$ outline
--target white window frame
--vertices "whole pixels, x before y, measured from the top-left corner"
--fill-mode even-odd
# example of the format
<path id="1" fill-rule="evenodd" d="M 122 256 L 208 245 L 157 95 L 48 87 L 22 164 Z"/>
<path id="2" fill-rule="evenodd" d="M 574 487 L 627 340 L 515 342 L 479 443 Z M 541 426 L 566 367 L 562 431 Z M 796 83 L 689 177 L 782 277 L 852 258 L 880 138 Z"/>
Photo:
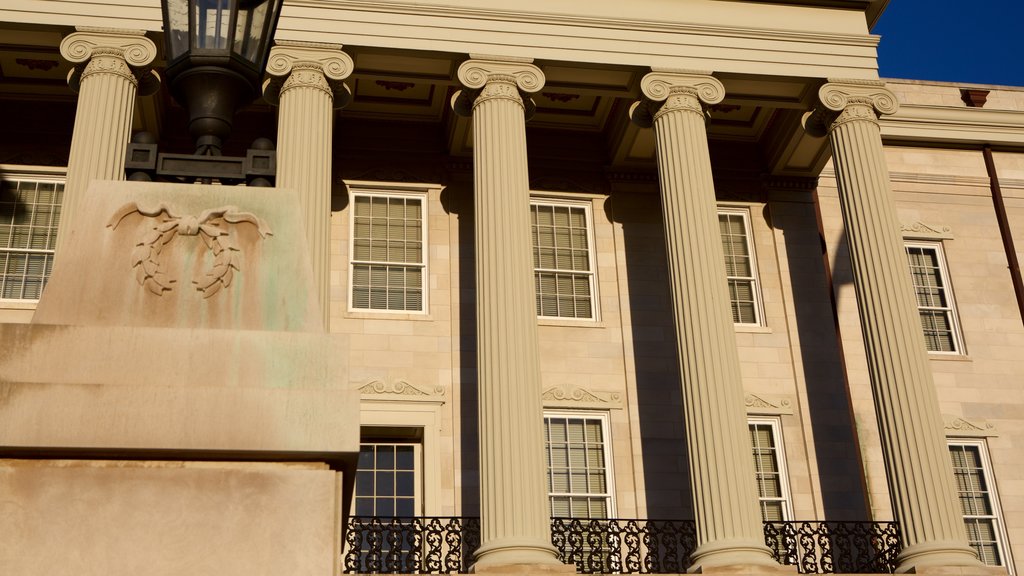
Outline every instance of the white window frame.
<path id="1" fill-rule="evenodd" d="M 598 322 L 600 318 L 600 312 L 596 264 L 596 249 L 594 241 L 594 234 L 593 203 L 588 200 L 577 200 L 547 196 L 537 192 L 532 192 L 530 201 L 531 211 L 533 206 L 564 206 L 582 208 L 584 212 L 588 246 L 588 265 L 589 271 L 585 272 L 572 270 L 533 268 L 534 279 L 538 272 L 568 273 L 580 275 L 584 274 L 588 275 L 591 298 L 591 313 L 590 317 L 549 316 L 538 314 L 538 319 L 562 322 Z M 534 238 L 531 221 L 531 259 L 534 249 Z"/>
<path id="2" fill-rule="evenodd" d="M 1002 512 L 994 475 L 985 440 L 981 439 L 947 438 L 947 446 L 951 448 L 959 446 L 977 448 L 983 475 L 988 487 L 988 493 L 993 514 L 986 516 L 963 516 L 965 521 L 970 518 L 991 519 L 994 524 L 994 533 L 997 540 L 996 544 L 1002 561 L 998 566 L 1006 568 L 1011 575 L 1015 572 L 1012 556 L 1008 545 L 1009 541 Z"/>
<path id="3" fill-rule="evenodd" d="M 360 439 L 360 453 L 363 446 L 369 445 L 380 446 L 413 446 L 413 471 L 414 475 L 413 502 L 414 511 L 411 517 L 423 517 L 423 501 L 424 497 L 423 478 L 423 444 L 422 439 L 404 439 L 399 437 L 391 438 L 385 435 L 380 435 L 364 440 Z M 366 516 L 357 514 L 357 504 L 358 494 L 354 492 L 352 500 L 351 513 L 357 516 Z M 390 517 L 408 517 L 395 513 Z M 376 483 L 373 499 L 379 498 L 376 493 Z M 370 516 L 379 516 L 376 512 Z M 359 471 L 357 467 L 357 481 Z"/>
<path id="4" fill-rule="evenodd" d="M 556 493 L 547 491 L 549 513 L 551 509 L 551 497 L 568 496 L 604 497 L 606 499 L 609 519 L 616 519 L 616 504 L 614 475 L 609 413 L 602 411 L 563 410 L 544 410 L 543 416 L 545 420 L 552 418 L 587 419 L 601 421 L 602 439 L 604 447 L 604 467 L 606 478 L 606 493 L 566 493 L 562 492 Z M 547 487 L 552 486 L 550 462 L 551 454 L 546 452 L 545 457 L 546 481 Z M 545 451 L 547 451 L 547 438 L 545 438 Z"/>
<path id="5" fill-rule="evenodd" d="M 913 248 L 935 250 L 939 271 L 939 277 L 945 291 L 948 304 L 947 308 L 935 307 L 922 308 L 919 304 L 917 308 L 919 316 L 921 310 L 943 310 L 948 314 L 952 335 L 954 351 L 926 350 L 930 354 L 952 356 L 965 354 L 965 349 L 955 301 L 954 292 L 948 272 L 948 266 L 941 241 L 935 242 L 916 240 L 904 240 L 904 248 L 907 253 L 907 272 L 911 277 L 912 286 L 914 285 L 913 274 L 910 264 L 908 249 Z M 916 285 L 914 288 L 915 304 L 917 301 Z"/>
<path id="6" fill-rule="evenodd" d="M 432 185 L 419 185 L 359 182 L 346 182 L 349 194 L 349 223 L 348 242 L 349 246 L 347 298 L 348 302 L 348 312 L 361 314 L 412 315 L 423 316 L 429 314 L 429 237 L 428 232 L 429 226 L 428 191 L 436 187 Z M 356 198 L 361 196 L 366 197 L 383 197 L 420 200 L 421 204 L 421 227 L 422 261 L 418 264 L 405 262 L 401 263 L 355 259 L 355 206 Z M 419 266 L 422 271 L 421 276 L 422 310 L 392 310 L 372 308 L 358 308 L 354 306 L 354 267 L 361 264 L 384 265 Z"/>
<path id="7" fill-rule="evenodd" d="M 66 168 L 60 167 L 33 166 L 23 165 L 8 165 L 0 164 L 0 180 L 21 180 L 38 182 L 66 184 Z M 4 305 L 23 306 L 33 306 L 40 300 L 36 298 L 0 298 L 0 302 Z M 55 255 L 56 250 L 36 249 L 20 249 L 0 248 L 0 252 L 35 253 L 49 253 Z M 63 218 L 63 206 L 64 202 L 62 197 L 62 209 L 61 214 Z M 48 275 L 42 287 L 48 282 Z M 54 237 L 56 241 L 56 231 Z"/>
<path id="8" fill-rule="evenodd" d="M 782 507 L 783 521 L 793 520 L 792 495 L 788 475 L 787 460 L 785 452 L 785 444 L 782 432 L 781 419 L 773 417 L 756 416 L 747 418 L 749 434 L 749 425 L 764 426 L 769 426 L 775 445 L 776 465 L 779 471 L 780 491 L 782 496 L 778 498 L 764 498 L 760 496 L 760 489 L 758 489 L 758 508 L 763 517 L 761 503 L 765 501 L 782 501 Z M 757 471 L 755 467 L 755 483 Z M 751 445 L 751 452 L 755 447 Z"/>
<path id="9" fill-rule="evenodd" d="M 734 206 L 718 206 L 716 216 L 727 215 L 736 215 L 742 218 L 745 231 L 745 239 L 750 260 L 751 276 L 731 276 L 727 274 L 727 282 L 734 280 L 750 281 L 751 283 L 756 318 L 754 322 L 734 322 L 734 326 L 748 326 L 757 327 L 765 325 L 762 293 L 755 247 L 753 239 L 753 233 L 749 208 Z M 732 298 L 730 293 L 730 315 L 733 314 Z M 718 237 L 721 241 L 721 233 Z"/>

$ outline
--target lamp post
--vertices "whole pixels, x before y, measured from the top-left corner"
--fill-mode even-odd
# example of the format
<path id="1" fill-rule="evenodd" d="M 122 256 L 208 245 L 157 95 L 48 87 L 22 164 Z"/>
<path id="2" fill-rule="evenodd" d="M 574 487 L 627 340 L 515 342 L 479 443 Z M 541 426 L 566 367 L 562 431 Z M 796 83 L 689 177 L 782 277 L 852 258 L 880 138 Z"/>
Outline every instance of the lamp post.
<path id="1" fill-rule="evenodd" d="M 273 176 L 276 162 L 271 142 L 260 138 L 242 159 L 221 156 L 222 143 L 230 135 L 235 111 L 260 96 L 262 78 L 283 0 L 161 0 L 167 65 L 164 73 L 172 95 L 189 113 L 189 132 L 195 142 L 195 153 L 191 155 L 157 153 L 152 136 L 137 133 L 129 147 L 126 169 L 131 179 L 148 180 L 156 176 L 227 181 L 247 180 L 250 184 L 269 185 L 268 177 Z"/>

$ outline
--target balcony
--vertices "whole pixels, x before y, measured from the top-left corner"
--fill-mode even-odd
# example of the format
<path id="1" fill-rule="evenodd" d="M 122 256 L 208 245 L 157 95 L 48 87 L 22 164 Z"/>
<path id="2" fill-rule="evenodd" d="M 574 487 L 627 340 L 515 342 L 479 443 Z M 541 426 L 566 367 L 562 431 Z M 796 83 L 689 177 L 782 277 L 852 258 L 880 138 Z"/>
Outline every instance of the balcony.
<path id="1" fill-rule="evenodd" d="M 364 574 L 465 573 L 472 562 L 472 555 L 480 543 L 480 519 L 471 517 L 428 517 L 406 518 L 354 517 L 349 519 L 344 556 L 344 572 Z M 680 574 L 686 572 L 690 555 L 696 546 L 696 529 L 693 520 L 600 519 L 596 520 L 553 518 L 552 523 L 552 541 L 563 562 L 575 564 L 579 573 L 610 574 Z M 894 522 L 791 521 L 787 522 L 766 522 L 764 526 L 765 542 L 780 563 L 796 566 L 800 574 L 861 573 L 892 573 L 900 549 L 898 527 Z"/>

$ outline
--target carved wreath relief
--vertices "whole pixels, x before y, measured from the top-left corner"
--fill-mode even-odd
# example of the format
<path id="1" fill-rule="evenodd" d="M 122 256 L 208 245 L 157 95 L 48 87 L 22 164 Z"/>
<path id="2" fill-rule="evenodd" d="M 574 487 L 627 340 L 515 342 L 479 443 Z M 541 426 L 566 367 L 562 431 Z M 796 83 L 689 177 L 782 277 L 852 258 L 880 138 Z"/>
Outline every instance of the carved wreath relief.
<path id="1" fill-rule="evenodd" d="M 265 221 L 250 213 L 238 211 L 233 205 L 206 210 L 197 216 L 191 215 L 177 216 L 162 202 L 154 209 L 148 209 L 131 202 L 118 209 L 106 226 L 114 230 L 125 217 L 136 212 L 157 221 L 136 244 L 131 253 L 132 268 L 136 270 L 136 278 L 140 286 L 159 296 L 172 289 L 177 279 L 169 277 L 161 261 L 162 250 L 177 236 L 199 236 L 214 256 L 214 263 L 211 269 L 192 281 L 198 291 L 207 299 L 230 285 L 235 271 L 239 271 L 241 250 L 237 247 L 230 225 L 247 222 L 255 226 L 262 240 L 272 234 Z"/>

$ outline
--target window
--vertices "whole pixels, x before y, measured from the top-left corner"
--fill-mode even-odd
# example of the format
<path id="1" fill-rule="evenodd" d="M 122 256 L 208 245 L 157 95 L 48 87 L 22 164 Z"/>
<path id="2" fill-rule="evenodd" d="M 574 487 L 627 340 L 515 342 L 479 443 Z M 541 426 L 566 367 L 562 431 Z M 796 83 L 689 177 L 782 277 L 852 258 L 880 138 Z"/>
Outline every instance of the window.
<path id="1" fill-rule="evenodd" d="M 594 319 L 595 315 L 595 292 L 590 230 L 590 207 L 586 204 L 551 201 L 531 202 L 532 233 L 536 291 L 537 313 L 538 317 Z"/>
<path id="2" fill-rule="evenodd" d="M 1000 566 L 1011 566 L 1005 545 L 1006 538 L 999 512 L 998 501 L 994 486 L 991 481 L 992 475 L 987 453 L 983 441 L 964 441 L 950 441 L 949 448 L 962 511 L 970 545 L 974 548 L 982 562 L 986 564 Z"/>
<path id="3" fill-rule="evenodd" d="M 756 275 L 756 264 L 750 238 L 749 213 L 744 209 L 720 209 L 718 215 L 729 289 L 733 319 L 735 324 L 761 325 L 761 308 L 759 287 Z"/>
<path id="4" fill-rule="evenodd" d="M 0 299 L 27 300 L 38 300 L 52 269 L 64 187 L 63 182 L 52 179 L 5 176 L 0 183 Z"/>
<path id="5" fill-rule="evenodd" d="M 782 465 L 785 461 L 778 419 L 752 419 L 748 421 L 760 507 L 763 521 L 784 521 L 791 517 L 788 482 Z"/>
<path id="6" fill-rule="evenodd" d="M 940 243 L 907 243 L 906 247 L 912 280 L 916 294 L 921 323 L 928 352 L 961 353 L 962 348 L 952 296 Z"/>
<path id="7" fill-rule="evenodd" d="M 544 422 L 548 470 L 548 484 L 551 515 L 555 517 L 588 518 L 596 519 L 612 517 L 613 511 L 611 481 L 609 477 L 609 442 L 607 436 L 607 419 L 604 414 L 584 415 L 572 413 L 547 413 Z"/>
<path id="8" fill-rule="evenodd" d="M 425 195 L 415 195 L 391 193 L 357 193 L 352 194 L 351 247 L 351 295 L 350 308 L 356 310 L 403 311 L 422 312 L 426 310 L 425 288 L 426 262 Z"/>
<path id="9" fill-rule="evenodd" d="M 361 444 L 356 477 L 355 508 L 355 516 L 401 517 L 406 518 L 417 516 L 419 512 L 419 471 L 416 464 L 419 460 L 420 443 L 382 442 L 365 442 Z"/>

